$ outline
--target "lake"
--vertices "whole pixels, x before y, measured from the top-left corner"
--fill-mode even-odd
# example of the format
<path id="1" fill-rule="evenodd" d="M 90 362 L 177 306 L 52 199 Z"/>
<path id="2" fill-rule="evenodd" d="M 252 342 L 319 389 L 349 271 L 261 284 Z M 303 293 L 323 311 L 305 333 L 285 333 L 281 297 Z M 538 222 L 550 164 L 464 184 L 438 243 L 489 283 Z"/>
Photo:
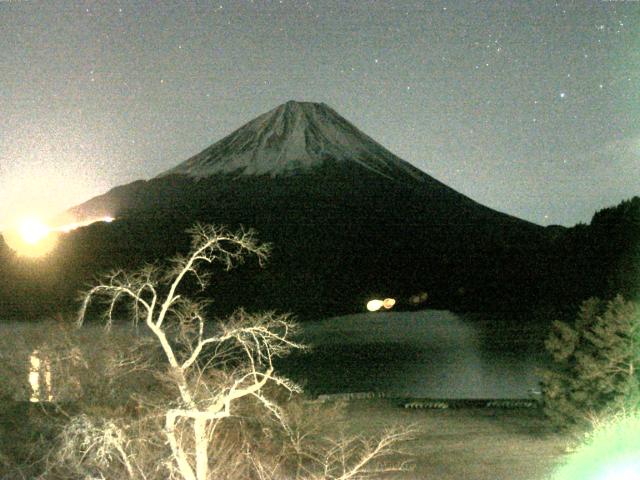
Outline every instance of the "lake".
<path id="1" fill-rule="evenodd" d="M 455 314 L 448 311 L 426 310 L 417 312 L 381 312 L 352 315 L 303 324 L 302 340 L 314 348 L 310 353 L 296 354 L 280 362 L 280 371 L 304 384 L 305 390 L 312 394 L 358 392 L 379 392 L 390 396 L 444 398 L 530 398 L 532 389 L 538 390 L 537 368 L 549 365 L 542 343 L 545 333 L 544 329 L 518 321 L 493 320 Z"/>
<path id="2" fill-rule="evenodd" d="M 536 369 L 549 363 L 542 344 L 546 331 L 535 324 L 521 320 L 507 320 L 475 315 L 461 315 L 439 310 L 426 310 L 415 312 L 387 312 L 365 313 L 302 323 L 302 341 L 314 348 L 310 353 L 297 353 L 279 361 L 276 366 L 279 372 L 303 384 L 305 390 L 312 395 L 355 392 L 377 392 L 400 397 L 463 398 L 530 398 L 530 390 L 539 388 Z M 48 328 L 41 324 L 15 323 L 0 323 L 0 337 L 15 348 L 15 342 L 46 340 Z M 86 335 L 101 335 L 101 329 L 96 324 L 84 327 Z M 117 330 L 128 331 L 130 323 L 122 322 Z"/>

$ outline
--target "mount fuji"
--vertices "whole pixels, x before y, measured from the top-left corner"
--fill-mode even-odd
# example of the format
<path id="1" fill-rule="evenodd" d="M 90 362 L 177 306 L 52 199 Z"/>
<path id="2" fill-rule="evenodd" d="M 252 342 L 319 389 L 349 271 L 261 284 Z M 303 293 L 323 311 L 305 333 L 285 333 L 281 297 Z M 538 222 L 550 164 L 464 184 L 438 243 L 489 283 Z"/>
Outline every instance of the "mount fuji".
<path id="1" fill-rule="evenodd" d="M 281 176 L 304 172 L 317 166 L 330 159 L 338 163 L 351 162 L 391 180 L 401 181 L 422 180 L 426 178 L 422 172 L 394 155 L 355 127 L 325 104 L 290 101 L 258 117 L 197 155 L 160 175 L 183 174 L 198 178 L 222 173 L 233 174 Z"/>
<path id="2" fill-rule="evenodd" d="M 273 244 L 273 254 L 266 270 L 245 266 L 210 292 L 219 303 L 286 310 L 310 317 L 360 311 L 372 296 L 396 296 L 400 307 L 413 294 L 427 291 L 429 307 L 477 309 L 498 303 L 521 302 L 525 296 L 536 296 L 536 280 L 544 273 L 537 262 L 538 253 L 545 249 L 548 235 L 544 228 L 485 207 L 449 187 L 391 153 L 325 104 L 290 101 L 252 120 L 208 148 L 154 178 L 120 186 L 67 211 L 77 221 L 109 215 L 117 219 L 109 225 L 95 224 L 70 234 L 55 256 L 66 259 L 57 268 L 71 291 L 98 271 L 119 266 L 130 268 L 141 263 L 165 258 L 189 247 L 184 230 L 196 221 L 257 228 L 260 238 Z"/>
<path id="3" fill-rule="evenodd" d="M 77 221 L 109 215 L 120 217 L 130 211 L 138 213 L 150 210 L 174 210 L 193 195 L 205 197 L 223 191 L 228 195 L 249 183 L 267 191 L 256 192 L 255 198 L 246 198 L 243 203 L 255 204 L 267 200 L 265 196 L 272 188 L 284 187 L 292 193 L 296 185 L 312 179 L 320 181 L 322 185 L 305 185 L 306 193 L 318 194 L 339 206 L 345 194 L 353 198 L 353 191 L 362 191 L 365 196 L 384 210 L 384 206 L 403 202 L 406 192 L 418 196 L 422 204 L 402 205 L 415 215 L 403 221 L 417 222 L 429 221 L 418 214 L 425 212 L 433 219 L 446 219 L 448 224 L 456 221 L 489 220 L 502 224 L 534 225 L 484 207 L 452 189 L 398 157 L 358 129 L 327 105 L 320 103 L 289 101 L 259 116 L 201 152 L 148 181 L 138 181 L 119 187 L 69 210 Z M 376 191 L 365 188 L 370 181 L 395 193 L 389 196 L 375 195 Z"/>

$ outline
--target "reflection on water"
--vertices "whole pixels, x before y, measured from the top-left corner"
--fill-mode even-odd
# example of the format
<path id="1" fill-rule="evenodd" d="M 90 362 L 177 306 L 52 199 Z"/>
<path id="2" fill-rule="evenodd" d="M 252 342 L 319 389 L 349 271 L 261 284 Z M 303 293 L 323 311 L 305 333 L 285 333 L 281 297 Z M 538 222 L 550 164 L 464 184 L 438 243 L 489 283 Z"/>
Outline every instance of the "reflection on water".
<path id="1" fill-rule="evenodd" d="M 283 361 L 280 369 L 293 378 L 304 383 L 306 390 L 313 394 L 324 393 L 373 391 L 398 396 L 444 398 L 527 398 L 530 390 L 537 387 L 536 368 L 544 365 L 545 357 L 539 343 L 525 335 L 512 325 L 473 321 L 447 311 L 428 310 L 419 312 L 393 312 L 353 315 L 304 324 L 304 341 L 314 347 L 311 353 L 295 355 Z"/>

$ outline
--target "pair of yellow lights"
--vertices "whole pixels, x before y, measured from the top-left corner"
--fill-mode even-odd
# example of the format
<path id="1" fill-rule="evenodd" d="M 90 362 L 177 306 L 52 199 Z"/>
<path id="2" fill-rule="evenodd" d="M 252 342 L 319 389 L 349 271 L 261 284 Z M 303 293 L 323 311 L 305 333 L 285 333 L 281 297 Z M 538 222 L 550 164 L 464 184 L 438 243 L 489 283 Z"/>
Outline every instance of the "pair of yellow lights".
<path id="1" fill-rule="evenodd" d="M 391 309 L 395 304 L 396 300 L 392 298 L 385 298 L 384 300 L 374 299 L 369 301 L 366 305 L 367 310 L 371 312 L 379 311 L 382 307 L 387 310 Z"/>

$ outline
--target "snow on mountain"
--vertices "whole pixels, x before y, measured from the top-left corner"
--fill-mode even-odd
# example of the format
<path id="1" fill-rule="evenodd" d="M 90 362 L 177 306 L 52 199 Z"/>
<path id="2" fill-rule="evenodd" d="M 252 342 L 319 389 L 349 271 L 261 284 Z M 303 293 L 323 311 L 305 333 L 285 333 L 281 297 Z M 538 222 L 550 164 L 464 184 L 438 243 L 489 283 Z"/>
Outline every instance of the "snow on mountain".
<path id="1" fill-rule="evenodd" d="M 162 173 L 158 177 L 174 174 L 183 174 L 198 178 L 219 174 L 269 175 L 273 177 L 301 172 L 315 167 L 327 160 L 338 162 L 355 162 L 365 168 L 390 179 L 405 181 L 409 179 L 424 181 L 428 176 L 392 153 L 363 133 L 327 105 L 318 103 L 289 101 L 258 117 L 198 154 L 175 167 Z"/>

